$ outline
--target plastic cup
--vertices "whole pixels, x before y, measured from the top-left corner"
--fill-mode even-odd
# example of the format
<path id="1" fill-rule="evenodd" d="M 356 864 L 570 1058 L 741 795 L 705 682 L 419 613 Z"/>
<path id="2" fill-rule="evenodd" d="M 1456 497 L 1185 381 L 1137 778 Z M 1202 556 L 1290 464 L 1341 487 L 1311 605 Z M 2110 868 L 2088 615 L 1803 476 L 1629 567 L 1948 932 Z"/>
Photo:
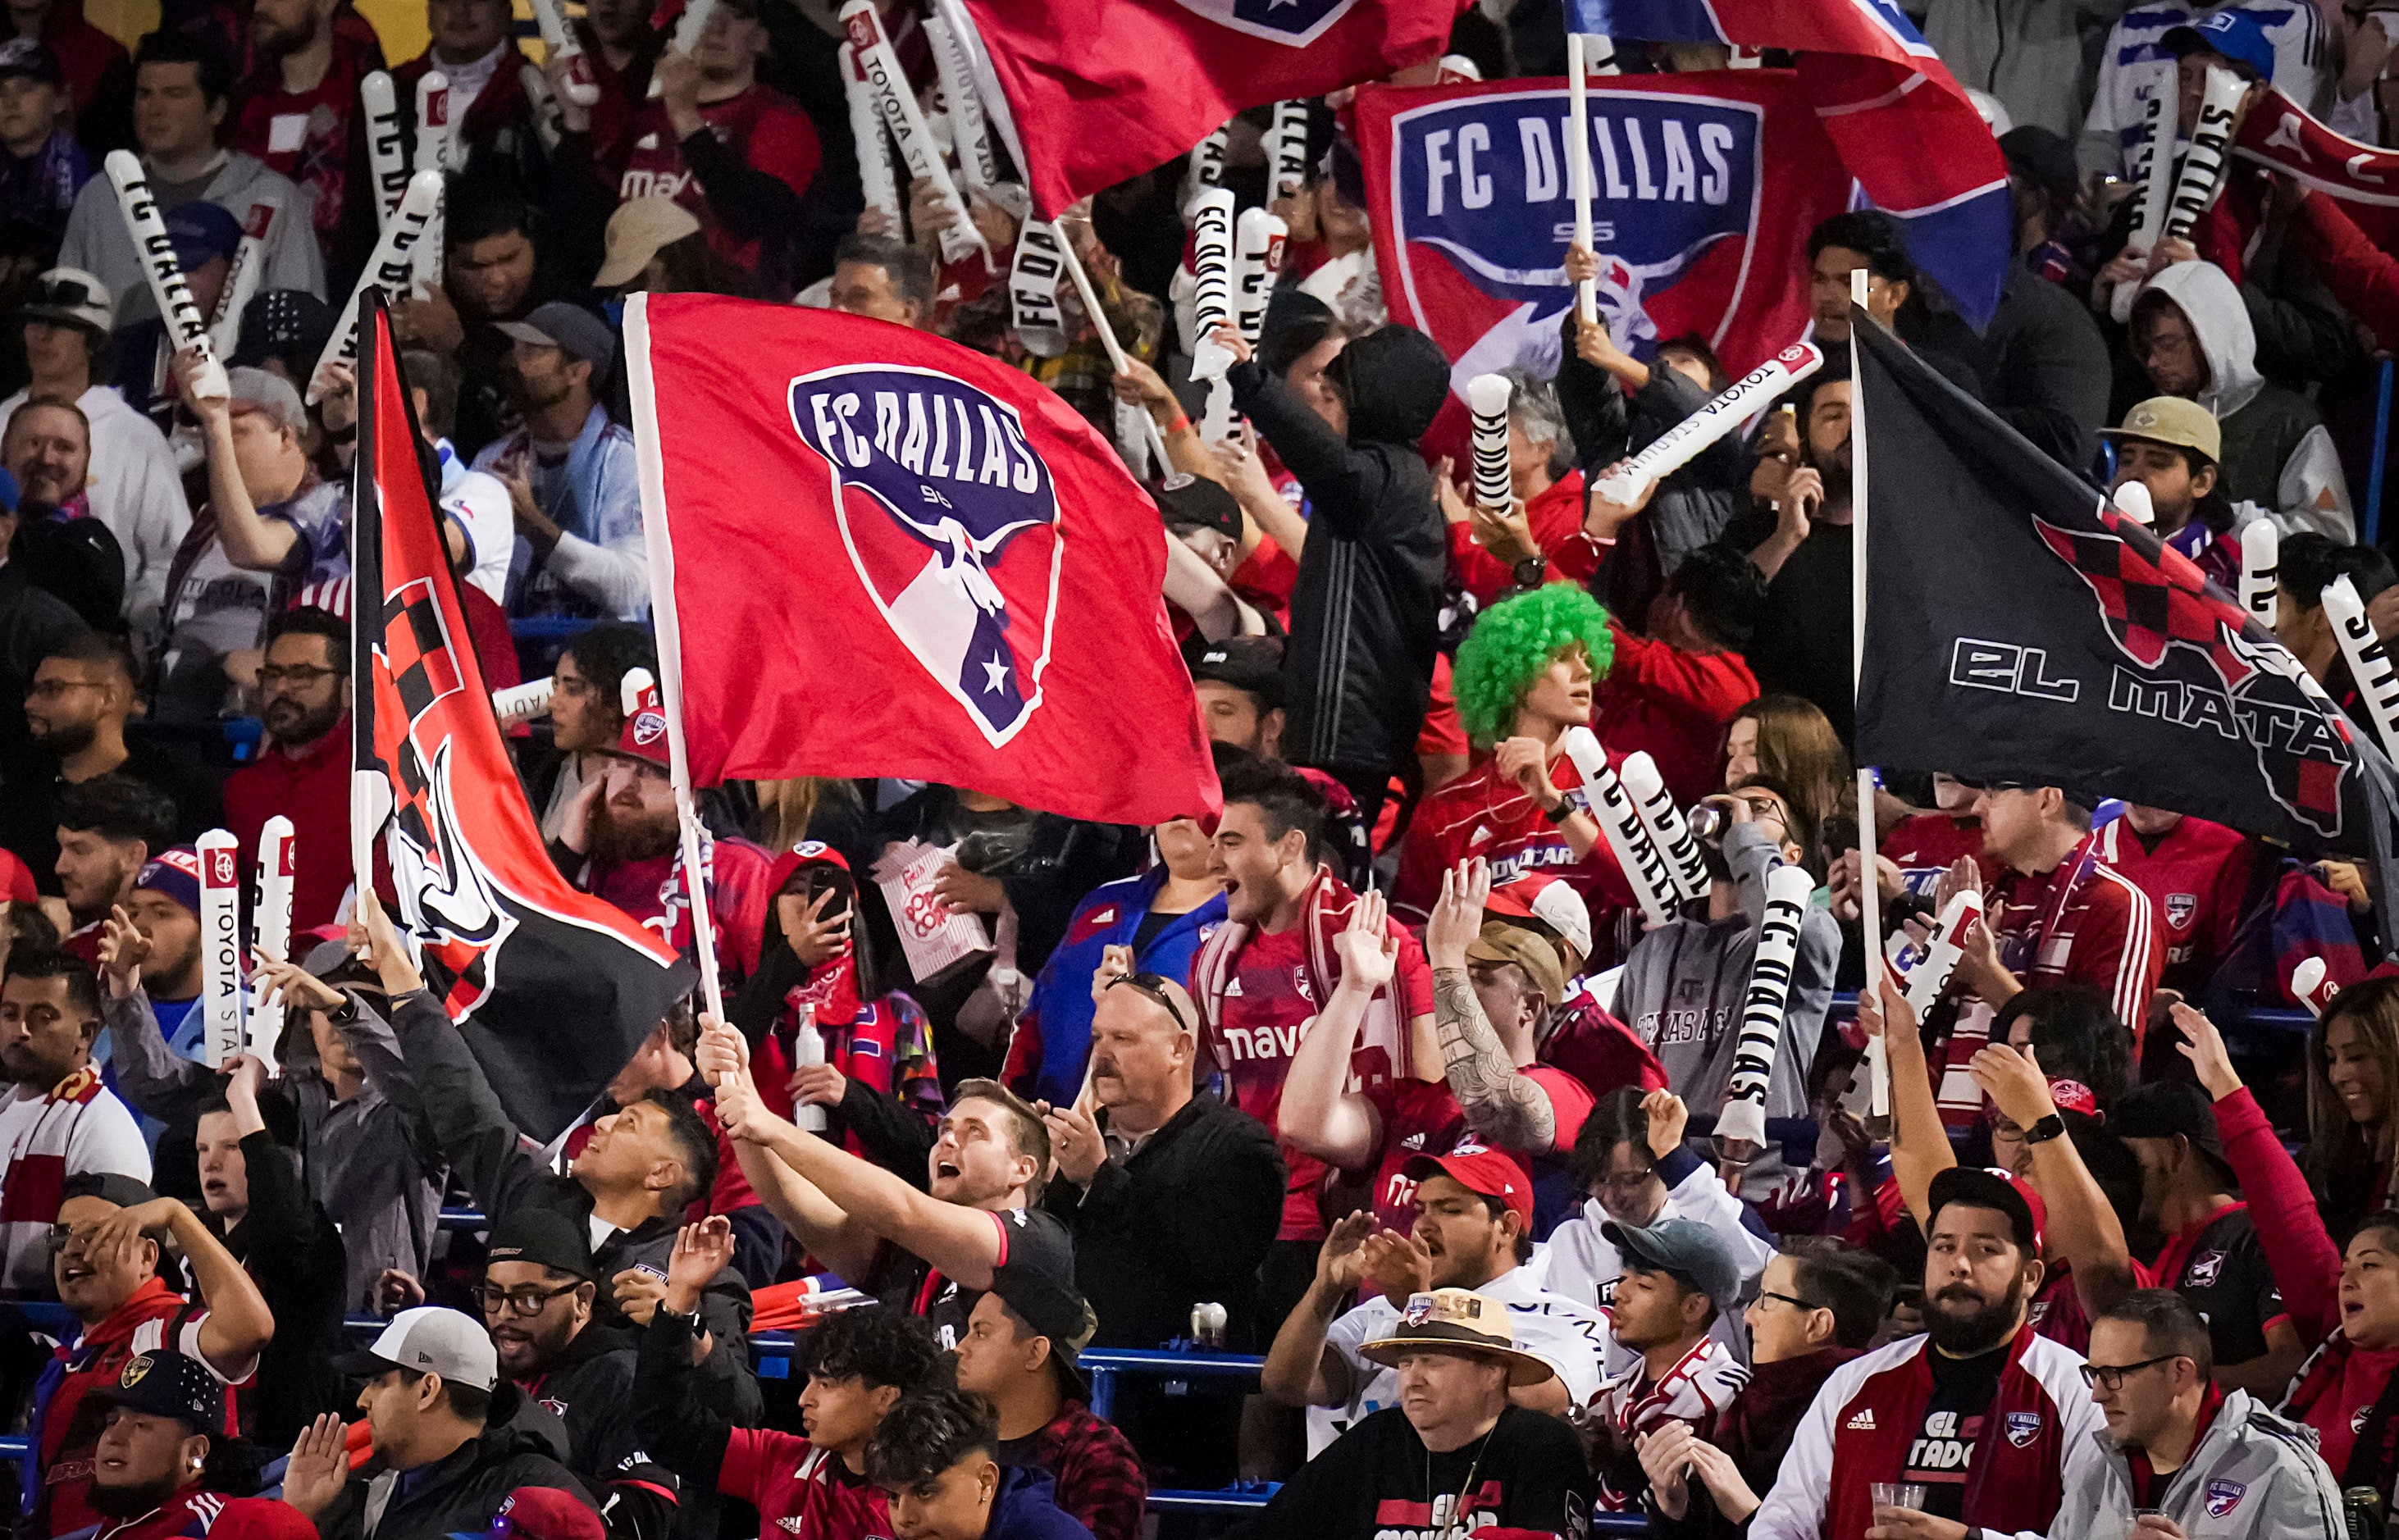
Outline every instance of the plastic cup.
<path id="1" fill-rule="evenodd" d="M 1875 1508 L 1894 1507 L 1923 1512 L 1926 1498 L 1924 1485 L 1915 1482 L 1870 1482 L 1870 1494 L 1872 1505 Z"/>

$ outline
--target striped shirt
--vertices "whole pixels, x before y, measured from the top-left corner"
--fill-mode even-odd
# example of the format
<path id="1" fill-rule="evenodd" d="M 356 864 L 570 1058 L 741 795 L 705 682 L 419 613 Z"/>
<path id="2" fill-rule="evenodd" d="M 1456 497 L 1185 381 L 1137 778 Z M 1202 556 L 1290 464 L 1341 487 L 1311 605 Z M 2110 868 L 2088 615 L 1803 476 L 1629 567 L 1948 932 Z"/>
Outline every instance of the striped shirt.
<path id="1" fill-rule="evenodd" d="M 2170 58 L 2162 42 L 2167 31 L 2191 24 L 2223 7 L 2162 3 L 2137 6 L 2124 13 L 2112 26 L 2104 47 L 2095 88 L 2085 128 L 2086 136 L 2113 136 L 2122 148 L 2122 167 L 2108 169 L 2129 178 L 2144 122 L 2144 102 L 2153 76 L 2152 62 Z M 2257 22 L 2277 51 L 2272 84 L 2294 101 L 2313 112 L 2326 79 L 2324 24 L 2314 7 L 2304 0 L 2256 0 L 2241 8 Z"/>
<path id="2" fill-rule="evenodd" d="M 6 1151 L 6 1169 L 0 1169 L 0 1285 L 44 1299 L 55 1296 L 49 1264 L 48 1228 L 56 1220 L 67 1177 L 90 1172 L 115 1172 L 148 1181 L 152 1172 L 149 1153 L 135 1118 L 95 1072 L 88 1067 L 66 1077 L 46 1096 L 12 1096 L 0 1105 L 0 1151 Z"/>

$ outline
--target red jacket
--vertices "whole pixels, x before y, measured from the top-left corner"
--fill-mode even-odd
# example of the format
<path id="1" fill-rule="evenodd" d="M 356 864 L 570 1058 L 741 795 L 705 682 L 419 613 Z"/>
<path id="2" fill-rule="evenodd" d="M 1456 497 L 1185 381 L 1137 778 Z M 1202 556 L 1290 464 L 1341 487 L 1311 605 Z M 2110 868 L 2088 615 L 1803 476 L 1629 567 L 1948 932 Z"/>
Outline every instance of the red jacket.
<path id="1" fill-rule="evenodd" d="M 251 881 L 259 833 L 267 818 L 279 814 L 292 820 L 297 868 L 294 881 L 292 927 L 293 936 L 333 922 L 352 877 L 348 828 L 352 720 L 346 714 L 324 737 L 292 754 L 272 746 L 262 752 L 257 762 L 232 774 L 224 787 L 225 827 L 236 836 L 244 865 L 245 891 Z"/>
<path id="2" fill-rule="evenodd" d="M 298 1510 L 280 1501 L 251 1497 L 232 1497 L 194 1485 L 182 1490 L 143 1516 L 102 1527 L 95 1540 L 315 1540 L 316 1529 Z"/>
<path id="3" fill-rule="evenodd" d="M 1759 683 L 1739 653 L 1694 654 L 1633 633 L 1609 621 L 1615 660 L 1594 689 L 1593 729 L 1606 745 L 1612 762 L 1636 751 L 1647 750 L 1677 804 L 1687 804 L 1717 789 L 1723 740 L 1734 713 L 1759 696 Z"/>
<path id="4" fill-rule="evenodd" d="M 127 62 L 129 57 L 123 44 L 87 20 L 82 0 L 55 0 L 46 21 L 42 41 L 60 63 L 77 118 L 92 108 L 94 94 L 110 66 Z"/>
<path id="5" fill-rule="evenodd" d="M 2381 349 L 2399 352 L 2399 258 L 2377 247 L 2330 196 L 2315 193 L 2298 206 L 2292 227 L 2328 288 L 2344 307 L 2373 331 Z"/>
<path id="6" fill-rule="evenodd" d="M 1582 472 L 1576 468 L 1527 502 L 1526 513 L 1530 533 L 1547 565 L 1543 581 L 1586 584 L 1598 569 L 1602 547 L 1584 534 L 1584 480 Z M 1445 526 L 1452 568 L 1458 582 L 1486 608 L 1514 587 L 1513 569 L 1473 542 L 1469 521 Z"/>
<path id="7" fill-rule="evenodd" d="M 1870 1483 L 1899 1480 L 1912 1443 L 1921 1435 L 1933 1383 L 1926 1336 L 1902 1340 L 1844 1364 L 1828 1378 L 1796 1432 L 1780 1478 L 1750 1522 L 1749 1540 L 1862 1540 L 1872 1516 Z M 2080 1375 L 2080 1356 L 2040 1335 L 2027 1325 L 2019 1329 L 1967 1468 L 1962 1521 L 1971 1528 L 2031 1537 L 2047 1533 L 2067 1486 L 2067 1470 L 2102 1457 L 2094 1437 L 2106 1425 Z"/>

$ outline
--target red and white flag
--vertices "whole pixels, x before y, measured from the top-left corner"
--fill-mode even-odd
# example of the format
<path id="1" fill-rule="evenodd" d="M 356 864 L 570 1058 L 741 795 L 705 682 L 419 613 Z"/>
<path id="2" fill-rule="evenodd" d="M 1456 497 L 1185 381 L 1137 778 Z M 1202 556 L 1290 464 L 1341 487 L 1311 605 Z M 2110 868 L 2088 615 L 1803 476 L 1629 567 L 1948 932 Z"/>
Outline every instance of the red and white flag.
<path id="1" fill-rule="evenodd" d="M 1212 811 L 1220 804 L 1208 745 L 1160 596 L 1166 539 L 1157 507 L 1105 440 L 1054 393 L 1017 371 L 928 333 L 863 317 L 695 294 L 631 296 L 624 324 L 662 663 L 676 691 L 692 782 L 818 776 L 916 777 L 988 792 L 1031 807 L 1098 821 L 1149 824 Z"/>
<path id="2" fill-rule="evenodd" d="M 936 2 L 967 44 L 987 101 L 1022 169 L 1040 211 L 1052 217 L 1078 199 L 1151 169 L 1186 153 L 1242 109 L 1383 79 L 1441 55 L 1465 0 L 953 0 Z"/>

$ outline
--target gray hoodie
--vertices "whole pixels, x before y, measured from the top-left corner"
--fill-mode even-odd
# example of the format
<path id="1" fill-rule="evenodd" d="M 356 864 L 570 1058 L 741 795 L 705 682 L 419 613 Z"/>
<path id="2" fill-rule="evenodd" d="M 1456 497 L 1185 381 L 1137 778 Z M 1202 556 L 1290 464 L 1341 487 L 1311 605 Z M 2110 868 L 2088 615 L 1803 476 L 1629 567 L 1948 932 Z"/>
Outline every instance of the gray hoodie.
<path id="1" fill-rule="evenodd" d="M 2207 262 L 2176 263 L 2148 279 L 2142 293 L 2160 292 L 2172 299 L 2188 319 L 2207 363 L 2209 380 L 2196 399 L 2217 417 L 2222 435 L 2222 491 L 2232 504 L 2256 503 L 2286 534 L 2313 530 L 2345 545 L 2355 540 L 2351 496 L 2337 451 L 2313 405 L 2297 392 L 2267 381 L 2257 369 L 2257 333 L 2239 289 L 2223 270 Z"/>
<path id="2" fill-rule="evenodd" d="M 1756 825 L 1741 822 L 1726 831 L 1724 853 L 1738 885 L 1741 912 L 1721 921 L 1680 918 L 1644 935 L 1629 954 L 1615 1000 L 1616 1014 L 1649 1047 L 1668 1074 L 1671 1087 L 1698 1114 L 1715 1116 L 1724 1101 L 1765 903 L 1765 878 L 1780 857 Z M 1811 904 L 1803 922 L 1799 955 L 1766 1101 L 1767 1118 L 1800 1118 L 1808 1114 L 1806 1077 L 1819 1045 L 1841 944 L 1839 925 L 1827 912 Z"/>
<path id="3" fill-rule="evenodd" d="M 257 158 L 237 151 L 224 151 L 204 178 L 189 184 L 150 183 L 162 218 L 191 201 L 207 201 L 224 208 L 238 221 L 246 221 L 253 203 L 264 196 L 279 200 L 281 208 L 267 239 L 261 289 L 300 289 L 324 299 L 326 279 L 314 229 L 311 197 Z M 88 272 L 107 288 L 115 303 L 115 329 L 157 316 L 141 257 L 124 220 L 113 183 L 102 174 L 91 178 L 78 194 L 63 236 L 58 264 Z"/>
<path id="4" fill-rule="evenodd" d="M 2346 1540 L 2347 1532 L 2340 1491 L 2331 1471 L 2317 1454 L 2314 1430 L 2276 1415 L 2245 1391 L 2230 1391 L 2189 1459 L 2150 1495 L 2154 1506 L 2195 1540 Z M 2128 1459 L 2110 1445 L 2103 1433 L 2094 1433 L 2103 1458 L 2068 1466 L 2080 1479 L 2070 1479 L 2048 1540 L 2125 1540 L 2134 1520 L 2134 1488 Z"/>

